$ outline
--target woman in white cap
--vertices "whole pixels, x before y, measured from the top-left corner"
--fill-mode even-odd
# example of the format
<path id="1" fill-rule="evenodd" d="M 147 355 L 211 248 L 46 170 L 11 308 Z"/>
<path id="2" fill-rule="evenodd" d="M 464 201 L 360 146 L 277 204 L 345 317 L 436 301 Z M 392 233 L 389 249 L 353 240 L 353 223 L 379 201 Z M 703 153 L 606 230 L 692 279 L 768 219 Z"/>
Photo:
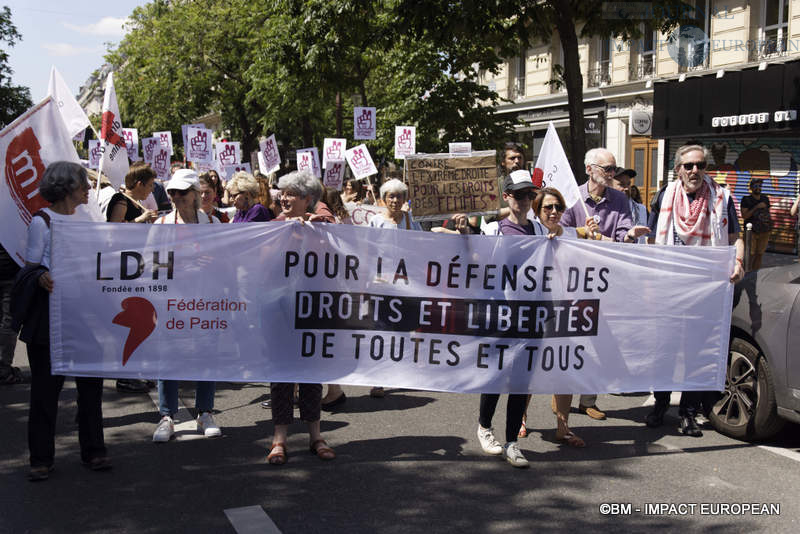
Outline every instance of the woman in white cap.
<path id="1" fill-rule="evenodd" d="M 197 173 L 189 169 L 178 169 L 165 187 L 174 205 L 174 210 L 156 220 L 155 224 L 191 224 L 220 223 L 217 218 L 201 211 L 200 187 Z M 178 390 L 179 382 L 175 380 L 159 380 L 158 384 L 160 421 L 153 435 L 153 442 L 168 442 L 174 434 L 174 416 L 178 411 Z M 215 392 L 215 381 L 197 381 L 196 386 L 195 406 L 197 413 L 197 431 L 202 433 L 207 437 L 216 437 L 221 435 L 221 430 L 214 420 L 212 414 Z"/>

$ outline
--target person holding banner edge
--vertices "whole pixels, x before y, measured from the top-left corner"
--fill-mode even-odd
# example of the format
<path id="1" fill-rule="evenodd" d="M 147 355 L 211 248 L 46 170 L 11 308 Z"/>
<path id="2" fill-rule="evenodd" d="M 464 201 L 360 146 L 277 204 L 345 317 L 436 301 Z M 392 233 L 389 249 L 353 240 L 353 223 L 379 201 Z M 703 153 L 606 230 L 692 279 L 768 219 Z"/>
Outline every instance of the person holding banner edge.
<path id="1" fill-rule="evenodd" d="M 19 274 L 25 288 L 14 299 L 15 328 L 22 324 L 20 339 L 26 343 L 31 373 L 30 403 L 28 425 L 28 440 L 30 452 L 30 470 L 28 476 L 29 481 L 46 481 L 53 469 L 55 450 L 54 444 L 58 401 L 65 377 L 51 374 L 49 334 L 49 293 L 53 292 L 54 284 L 49 272 L 50 264 L 50 220 L 69 220 L 79 205 L 88 203 L 89 185 L 86 169 L 75 163 L 62 161 L 50 164 L 42 176 L 38 192 L 52 205 L 34 214 L 28 229 L 28 241 L 25 254 L 26 266 Z M 82 463 L 91 470 L 100 471 L 111 469 L 112 465 L 107 456 L 103 433 L 102 399 L 103 379 L 95 377 L 76 377 L 79 437 Z"/>
<path id="2" fill-rule="evenodd" d="M 579 187 L 579 194 L 584 201 L 576 203 L 565 211 L 561 221 L 562 226 L 579 227 L 584 220 L 586 228 L 594 234 L 601 233 L 604 240 L 632 243 L 639 237 L 648 235 L 650 231 L 647 226 L 633 226 L 627 195 L 613 188 L 613 179 L 618 169 L 614 155 L 605 148 L 595 148 L 586 152 L 584 160 L 588 181 Z M 579 411 L 596 420 L 604 420 L 607 415 L 596 406 L 597 394 L 582 394 L 579 399 Z"/>
<path id="3" fill-rule="evenodd" d="M 649 226 L 652 231 L 648 242 L 670 246 L 736 246 L 736 260 L 729 282 L 736 283 L 744 277 L 744 242 L 739 236 L 740 230 L 734 202 L 727 188 L 722 187 L 704 173 L 709 151 L 700 145 L 685 145 L 678 148 L 674 160 L 674 170 L 677 178 L 658 194 L 649 219 Z M 679 410 L 680 421 L 679 433 L 693 437 L 702 437 L 695 418 L 707 393 L 696 391 L 684 391 L 681 395 Z M 660 427 L 669 408 L 671 392 L 667 391 L 654 392 L 655 404 L 651 413 L 646 416 L 645 422 L 648 427 Z"/>

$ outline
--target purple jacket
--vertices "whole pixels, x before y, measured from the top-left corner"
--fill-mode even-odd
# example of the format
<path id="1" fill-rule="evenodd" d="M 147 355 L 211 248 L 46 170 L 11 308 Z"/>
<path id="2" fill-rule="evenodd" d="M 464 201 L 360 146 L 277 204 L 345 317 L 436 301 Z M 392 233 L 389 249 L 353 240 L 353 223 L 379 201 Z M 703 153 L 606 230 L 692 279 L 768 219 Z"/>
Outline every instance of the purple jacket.
<path id="1" fill-rule="evenodd" d="M 606 186 L 602 199 L 597 204 L 588 194 L 588 182 L 580 186 L 579 190 L 591 217 L 598 214 L 600 231 L 604 236 L 612 238 L 616 241 L 622 242 L 633 225 L 628 198 L 625 194 Z M 582 203 L 578 202 L 565 211 L 561 219 L 560 224 L 567 227 L 585 226 L 586 216 Z"/>
<path id="2" fill-rule="evenodd" d="M 232 221 L 233 223 L 248 222 L 257 222 L 261 221 L 263 222 L 270 221 L 273 217 L 270 211 L 261 204 L 260 203 L 256 203 L 245 212 L 238 210 L 237 211 Z"/>

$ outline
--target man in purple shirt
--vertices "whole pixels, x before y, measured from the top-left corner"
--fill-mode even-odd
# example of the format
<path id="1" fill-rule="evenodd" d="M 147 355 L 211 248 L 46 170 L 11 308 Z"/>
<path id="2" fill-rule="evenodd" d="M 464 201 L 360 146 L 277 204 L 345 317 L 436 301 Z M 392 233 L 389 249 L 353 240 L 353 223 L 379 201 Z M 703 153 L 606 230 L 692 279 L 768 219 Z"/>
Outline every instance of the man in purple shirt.
<path id="1" fill-rule="evenodd" d="M 638 236 L 649 234 L 649 228 L 645 226 L 634 226 L 627 197 L 623 192 L 613 189 L 613 179 L 617 171 L 616 160 L 611 152 L 603 148 L 595 148 L 588 151 L 585 156 L 586 172 L 590 180 L 578 188 L 584 203 L 578 202 L 565 211 L 561 219 L 561 225 L 567 227 L 577 227 L 586 225 L 588 229 L 601 234 L 608 240 L 633 243 Z M 595 419 L 601 420 L 607 417 L 596 405 L 597 394 L 590 395 L 581 395 L 579 401 L 579 411 Z"/>

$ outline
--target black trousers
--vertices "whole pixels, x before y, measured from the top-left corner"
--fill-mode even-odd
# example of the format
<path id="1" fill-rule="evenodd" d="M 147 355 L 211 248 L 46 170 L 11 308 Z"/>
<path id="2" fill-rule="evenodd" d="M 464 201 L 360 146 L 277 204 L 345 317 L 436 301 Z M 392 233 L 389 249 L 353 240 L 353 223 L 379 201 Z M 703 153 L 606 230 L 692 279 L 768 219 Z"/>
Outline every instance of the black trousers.
<path id="1" fill-rule="evenodd" d="M 706 393 L 701 391 L 686 391 L 681 393 L 681 397 L 679 405 L 679 415 L 682 417 L 686 416 L 690 417 L 694 417 L 700 412 L 702 402 Z M 656 403 L 668 406 L 670 400 L 671 392 L 661 392 L 654 392 Z"/>
<path id="2" fill-rule="evenodd" d="M 54 462 L 55 449 L 54 442 L 59 397 L 66 377 L 51 374 L 49 345 L 28 344 L 27 349 L 31 373 L 31 390 L 28 427 L 28 437 L 31 466 L 51 466 Z M 76 377 L 78 414 L 79 438 L 82 462 L 88 462 L 94 458 L 106 455 L 103 432 L 102 407 L 103 378 Z"/>
<path id="3" fill-rule="evenodd" d="M 525 411 L 527 396 L 526 394 L 509 394 L 507 403 L 506 424 L 506 442 L 517 441 L 519 431 Z M 500 395 L 498 394 L 481 394 L 480 399 L 479 424 L 486 429 L 492 427 L 492 420 Z"/>

